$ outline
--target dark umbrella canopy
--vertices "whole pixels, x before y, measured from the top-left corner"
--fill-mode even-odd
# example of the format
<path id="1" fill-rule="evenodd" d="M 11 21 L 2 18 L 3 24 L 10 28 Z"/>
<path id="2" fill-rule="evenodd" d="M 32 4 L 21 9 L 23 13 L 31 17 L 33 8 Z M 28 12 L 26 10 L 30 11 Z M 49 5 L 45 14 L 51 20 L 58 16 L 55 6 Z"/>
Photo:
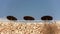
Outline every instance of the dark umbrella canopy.
<path id="1" fill-rule="evenodd" d="M 53 17 L 51 16 L 43 16 L 42 15 L 41 20 L 53 20 Z"/>
<path id="2" fill-rule="evenodd" d="M 18 19 L 16 17 L 12 16 L 7 16 L 8 21 L 9 20 L 13 20 L 16 21 Z"/>
<path id="3" fill-rule="evenodd" d="M 23 19 L 26 20 L 35 20 L 34 17 L 28 16 L 24 16 Z"/>

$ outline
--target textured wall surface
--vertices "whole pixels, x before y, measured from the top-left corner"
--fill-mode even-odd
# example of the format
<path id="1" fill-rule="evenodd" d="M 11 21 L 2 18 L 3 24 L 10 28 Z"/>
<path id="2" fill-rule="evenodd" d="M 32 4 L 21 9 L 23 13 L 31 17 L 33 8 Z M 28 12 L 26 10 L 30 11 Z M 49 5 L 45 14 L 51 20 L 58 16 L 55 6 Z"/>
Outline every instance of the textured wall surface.
<path id="1" fill-rule="evenodd" d="M 59 21 L 55 23 L 51 23 L 45 22 L 47 23 L 43 22 L 45 23 L 41 22 L 36 23 L 38 22 L 36 22 L 32 23 L 34 22 L 18 22 L 8 21 L 4 22 L 6 21 L 0 21 L 0 34 L 60 34 L 60 27 L 59 29 L 60 26 Z"/>

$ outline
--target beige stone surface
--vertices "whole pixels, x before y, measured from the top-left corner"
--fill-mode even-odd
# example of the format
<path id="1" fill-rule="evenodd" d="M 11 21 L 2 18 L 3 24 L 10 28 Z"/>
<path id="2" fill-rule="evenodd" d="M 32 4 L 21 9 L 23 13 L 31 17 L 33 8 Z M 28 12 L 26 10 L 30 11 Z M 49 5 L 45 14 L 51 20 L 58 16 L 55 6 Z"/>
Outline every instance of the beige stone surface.
<path id="1" fill-rule="evenodd" d="M 1 20 L 0 25 L 0 34 L 60 34 L 60 23 L 59 22 L 55 23 L 50 23 L 52 24 L 48 23 L 41 23 L 43 22 L 35 23 L 37 22 L 32 23 L 28 23 L 24 22 L 25 23 L 21 22 L 2 22 Z"/>

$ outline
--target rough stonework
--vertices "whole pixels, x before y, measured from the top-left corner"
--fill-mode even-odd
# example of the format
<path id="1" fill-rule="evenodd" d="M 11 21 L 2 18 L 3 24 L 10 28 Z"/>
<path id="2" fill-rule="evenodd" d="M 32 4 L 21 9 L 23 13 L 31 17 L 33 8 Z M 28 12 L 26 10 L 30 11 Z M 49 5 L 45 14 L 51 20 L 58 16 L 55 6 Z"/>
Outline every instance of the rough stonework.
<path id="1" fill-rule="evenodd" d="M 45 23 L 28 23 L 16 22 L 0 22 L 0 34 L 60 34 L 60 27 L 59 29 L 60 24 L 59 26 L 58 23 L 51 23 L 53 24 Z"/>

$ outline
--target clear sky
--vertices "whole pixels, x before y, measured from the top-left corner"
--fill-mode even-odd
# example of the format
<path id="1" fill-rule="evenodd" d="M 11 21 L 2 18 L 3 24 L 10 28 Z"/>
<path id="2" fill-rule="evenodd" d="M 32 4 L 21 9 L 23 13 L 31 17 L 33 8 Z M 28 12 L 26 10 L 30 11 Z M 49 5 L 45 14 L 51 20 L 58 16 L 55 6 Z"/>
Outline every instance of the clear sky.
<path id="1" fill-rule="evenodd" d="M 0 0 L 0 17 L 3 18 L 1 17 L 5 18 L 7 15 L 11 15 L 14 16 L 20 20 L 23 20 L 23 16 L 32 16 L 37 20 L 39 20 L 42 16 L 47 15 L 53 16 L 54 20 L 60 20 L 60 0 Z"/>

